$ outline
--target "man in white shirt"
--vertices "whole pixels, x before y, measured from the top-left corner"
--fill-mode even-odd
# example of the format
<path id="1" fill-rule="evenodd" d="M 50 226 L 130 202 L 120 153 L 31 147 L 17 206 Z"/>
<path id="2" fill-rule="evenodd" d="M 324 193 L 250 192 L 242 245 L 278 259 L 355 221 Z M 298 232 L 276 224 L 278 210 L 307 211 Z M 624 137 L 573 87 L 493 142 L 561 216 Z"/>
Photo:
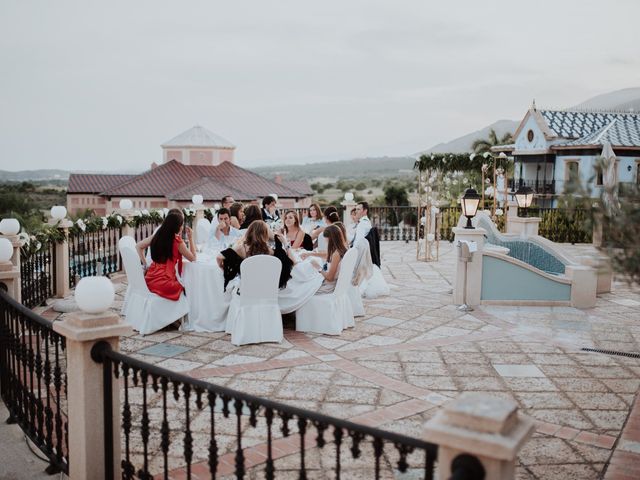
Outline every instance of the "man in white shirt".
<path id="1" fill-rule="evenodd" d="M 208 249 L 220 251 L 232 246 L 241 235 L 240 231 L 234 228 L 230 224 L 230 213 L 228 209 L 223 207 L 217 213 L 217 217 L 218 223 L 216 227 L 211 229 L 210 235 L 208 241 Z"/>
<path id="2" fill-rule="evenodd" d="M 350 245 L 354 245 L 360 238 L 364 239 L 371 229 L 372 227 L 371 223 L 368 217 L 368 204 L 365 200 L 356 204 L 356 214 L 358 221 L 353 238 L 350 239 Z"/>

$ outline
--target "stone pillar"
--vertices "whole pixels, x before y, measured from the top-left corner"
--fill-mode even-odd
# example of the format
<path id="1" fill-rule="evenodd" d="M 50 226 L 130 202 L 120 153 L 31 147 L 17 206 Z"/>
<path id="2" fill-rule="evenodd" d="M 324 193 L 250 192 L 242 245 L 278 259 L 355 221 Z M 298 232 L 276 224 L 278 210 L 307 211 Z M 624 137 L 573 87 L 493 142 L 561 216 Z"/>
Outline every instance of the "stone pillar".
<path id="1" fill-rule="evenodd" d="M 482 393 L 466 392 L 448 403 L 431 419 L 425 425 L 425 440 L 439 445 L 436 480 L 446 480 L 450 478 L 460 463 L 465 463 L 471 467 L 478 462 L 464 462 L 464 456 L 473 456 L 481 465 L 485 473 L 484 478 L 495 480 L 511 480 L 515 478 L 515 463 L 518 452 L 535 430 L 535 423 L 531 418 L 519 415 L 517 411 L 518 407 L 515 401 L 490 396 Z"/>
<path id="2" fill-rule="evenodd" d="M 95 362 L 91 357 L 91 348 L 99 341 L 103 340 L 108 342 L 115 351 L 119 348 L 119 336 L 132 334 L 132 326 L 120 322 L 120 317 L 115 313 L 90 314 L 80 312 L 69 314 L 64 321 L 54 323 L 53 330 L 66 337 L 67 353 L 67 391 L 68 405 L 69 468 L 71 480 L 96 480 L 105 478 L 104 436 L 104 398 L 103 365 Z M 114 479 L 120 477 L 120 413 L 119 382 L 112 374 L 113 434 L 114 470 Z"/>
<path id="3" fill-rule="evenodd" d="M 507 226 L 507 233 L 513 234 L 517 234 L 523 237 L 538 236 L 538 229 L 541 218 L 537 217 L 510 217 Z"/>
<path id="4" fill-rule="evenodd" d="M 6 262 L 0 264 L 0 284 L 5 286 L 9 295 L 19 303 L 21 303 L 21 287 L 20 270 L 10 261 Z"/>
<path id="5" fill-rule="evenodd" d="M 344 209 L 343 214 L 343 223 L 348 232 L 352 224 L 353 224 L 350 213 L 352 209 L 356 207 L 357 203 L 352 200 L 351 201 L 343 200 L 341 203 Z"/>
<path id="6" fill-rule="evenodd" d="M 613 277 L 613 273 L 611 263 L 611 259 L 605 255 L 597 254 L 593 256 L 584 256 L 580 257 L 580 264 L 591 267 L 596 271 L 597 279 L 597 288 L 596 293 L 598 294 L 611 292 L 611 288 Z"/>
<path id="7" fill-rule="evenodd" d="M 118 212 L 123 218 L 123 223 L 125 224 L 122 230 L 122 236 L 130 236 L 135 239 L 135 227 L 131 226 L 130 223 L 133 219 L 133 216 L 130 210 L 122 210 Z"/>
<path id="8" fill-rule="evenodd" d="M 459 241 L 464 241 L 475 242 L 477 249 L 472 255 L 472 259 L 468 262 L 464 262 L 458 259 L 456 261 L 453 290 L 453 303 L 459 305 L 465 303 L 464 294 L 464 290 L 465 268 L 466 268 L 466 304 L 469 306 L 479 305 L 481 297 L 482 275 L 482 253 L 484 249 L 484 237 L 486 230 L 479 228 L 468 229 L 460 227 L 454 227 L 453 232 L 455 236 L 453 244 L 457 246 Z"/>
<path id="9" fill-rule="evenodd" d="M 596 304 L 596 300 L 598 280 L 596 270 L 590 266 L 578 265 L 567 265 L 565 269 L 565 275 L 571 279 L 571 306 L 577 308 L 593 308 Z"/>
<path id="10" fill-rule="evenodd" d="M 68 239 L 69 229 L 73 224 L 70 220 L 61 220 L 58 226 L 62 231 L 64 235 L 64 241 L 55 245 L 56 262 L 55 266 L 56 276 L 56 298 L 66 298 L 70 293 L 70 289 L 69 285 L 70 281 L 69 254 L 69 243 Z"/>

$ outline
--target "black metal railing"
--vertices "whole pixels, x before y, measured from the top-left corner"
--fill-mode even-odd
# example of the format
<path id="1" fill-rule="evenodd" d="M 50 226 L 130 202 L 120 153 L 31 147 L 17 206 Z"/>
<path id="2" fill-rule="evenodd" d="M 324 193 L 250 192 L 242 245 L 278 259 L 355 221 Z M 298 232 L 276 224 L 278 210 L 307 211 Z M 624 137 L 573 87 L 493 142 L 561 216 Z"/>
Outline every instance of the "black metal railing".
<path id="1" fill-rule="evenodd" d="M 456 206 L 452 207 L 441 207 L 440 210 L 441 219 L 440 228 L 440 240 L 453 241 L 454 235 L 452 230 L 458 223 L 460 217 L 462 213 L 460 206 Z"/>
<path id="2" fill-rule="evenodd" d="M 28 248 L 23 248 L 21 252 L 20 261 L 21 301 L 26 307 L 31 308 L 42 304 L 49 298 L 53 297 L 56 293 L 56 245 L 52 242 L 47 242 L 41 244 L 39 249 L 35 251 Z"/>
<path id="3" fill-rule="evenodd" d="M 507 184 L 509 191 L 518 189 L 523 186 L 527 186 L 533 189 L 536 194 L 556 194 L 556 181 L 552 179 L 547 179 L 546 181 L 543 179 L 533 180 L 517 179 L 514 183 L 514 179 L 508 179 Z"/>
<path id="4" fill-rule="evenodd" d="M 162 223 L 143 223 L 145 224 L 140 224 L 136 226 L 134 235 L 136 242 L 138 242 L 152 235 L 157 227 Z"/>
<path id="5" fill-rule="evenodd" d="M 71 289 L 75 287 L 77 279 L 87 276 L 103 275 L 107 276 L 122 269 L 118 251 L 118 242 L 122 235 L 122 227 L 109 227 L 95 232 L 80 232 L 76 234 L 69 234 L 68 239 L 69 261 L 69 285 Z"/>
<path id="6" fill-rule="evenodd" d="M 405 206 L 391 207 L 393 206 L 381 207 L 377 207 L 369 206 L 369 215 L 372 225 L 378 228 L 381 241 L 390 240 L 415 241 L 418 237 L 418 214 L 417 207 Z"/>
<path id="7" fill-rule="evenodd" d="M 37 315 L 10 297 L 4 290 L 0 288 L 0 395 L 9 411 L 8 423 L 18 423 L 26 435 L 49 459 L 48 473 L 64 472 L 68 474 L 68 448 L 66 398 L 66 339 L 52 330 L 52 323 Z"/>
<path id="8" fill-rule="evenodd" d="M 92 358 L 104 365 L 105 458 L 106 478 L 114 478 L 113 444 L 120 445 L 111 437 L 113 421 L 112 388 L 118 381 L 122 386 L 122 447 L 121 475 L 123 479 L 142 478 L 169 478 L 171 471 L 180 468 L 183 476 L 190 479 L 195 468 L 202 477 L 204 468 L 211 477 L 234 474 L 237 479 L 261 469 L 266 479 L 276 478 L 279 468 L 278 459 L 287 454 L 287 471 L 295 470 L 299 479 L 329 474 L 337 478 L 348 478 L 356 473 L 363 478 L 386 478 L 393 468 L 405 473 L 411 466 L 418 468 L 423 478 L 432 479 L 438 448 L 435 444 L 309 411 L 205 382 L 149 364 L 112 350 L 107 342 L 99 342 L 92 350 Z M 348 459 L 365 458 L 355 466 Z M 315 447 L 323 451 L 321 455 L 314 454 Z M 292 468 L 292 456 L 298 457 Z M 334 446 L 329 453 L 328 443 Z"/>

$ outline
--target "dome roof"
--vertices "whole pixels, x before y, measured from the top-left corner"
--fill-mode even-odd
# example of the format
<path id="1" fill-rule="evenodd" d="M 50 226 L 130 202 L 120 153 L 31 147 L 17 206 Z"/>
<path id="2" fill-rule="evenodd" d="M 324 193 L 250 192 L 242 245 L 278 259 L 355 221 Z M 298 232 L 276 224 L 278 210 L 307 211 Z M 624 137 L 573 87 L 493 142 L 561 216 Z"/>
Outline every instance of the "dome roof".
<path id="1" fill-rule="evenodd" d="M 232 149 L 236 146 L 224 138 L 212 132 L 201 126 L 195 126 L 169 140 L 161 145 L 163 148 L 172 147 L 195 147 L 218 148 L 227 148 Z"/>

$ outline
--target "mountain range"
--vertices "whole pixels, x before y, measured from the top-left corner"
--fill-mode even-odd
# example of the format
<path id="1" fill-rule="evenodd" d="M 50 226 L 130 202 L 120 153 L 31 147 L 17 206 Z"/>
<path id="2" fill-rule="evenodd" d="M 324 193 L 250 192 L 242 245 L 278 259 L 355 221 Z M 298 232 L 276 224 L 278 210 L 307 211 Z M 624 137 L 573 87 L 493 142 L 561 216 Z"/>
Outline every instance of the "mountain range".
<path id="1" fill-rule="evenodd" d="M 341 177 L 350 178 L 382 176 L 394 176 L 405 173 L 410 174 L 416 157 L 426 153 L 470 152 L 472 143 L 479 138 L 487 138 L 490 130 L 494 129 L 499 138 L 508 132 L 514 133 L 519 124 L 519 120 L 502 119 L 483 128 L 446 142 L 440 143 L 422 151 L 404 156 L 356 158 L 347 160 L 309 163 L 293 165 L 278 165 L 249 168 L 257 173 L 269 177 L 279 174 L 288 179 L 335 178 L 338 171 Z M 640 86 L 614 91 L 593 97 L 568 109 L 585 110 L 611 110 L 640 112 Z M 51 180 L 67 180 L 70 172 L 62 170 L 36 170 L 12 172 L 0 170 L 0 181 Z"/>

